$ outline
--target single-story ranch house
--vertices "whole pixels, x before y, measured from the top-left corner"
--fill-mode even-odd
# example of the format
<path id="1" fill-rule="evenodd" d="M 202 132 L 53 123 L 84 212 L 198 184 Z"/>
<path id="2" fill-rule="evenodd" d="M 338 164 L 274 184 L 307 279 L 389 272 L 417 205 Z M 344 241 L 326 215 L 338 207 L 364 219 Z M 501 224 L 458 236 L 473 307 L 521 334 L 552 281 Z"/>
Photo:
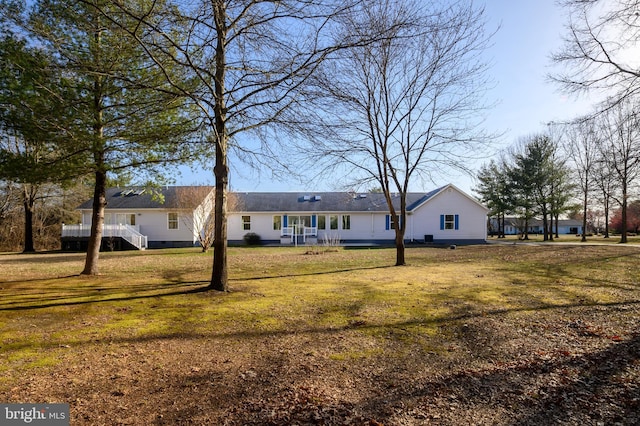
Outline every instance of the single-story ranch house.
<path id="1" fill-rule="evenodd" d="M 307 192 L 303 193 L 285 192 L 231 192 L 228 198 L 228 217 L 227 228 L 229 244 L 242 244 L 246 234 L 253 233 L 259 236 L 263 244 L 316 244 L 326 242 L 334 244 L 393 244 L 397 219 L 390 217 L 384 195 L 380 193 L 326 192 Z M 212 213 L 213 187 L 200 192 L 200 201 L 184 205 L 178 202 L 180 192 L 199 187 L 163 187 L 160 199 L 139 188 L 112 188 L 107 191 L 107 206 L 105 210 L 105 235 L 107 228 L 134 231 L 146 240 L 141 248 L 197 246 L 197 233 L 203 229 L 193 224 L 204 222 L 197 217 L 207 217 Z M 487 208 L 453 185 L 449 184 L 427 193 L 407 193 L 407 226 L 405 237 L 407 242 L 459 244 L 484 243 L 487 237 Z M 63 248 L 75 248 L 73 242 L 78 240 L 82 231 L 87 238 L 91 220 L 91 199 L 81 205 L 82 221 L 81 225 L 63 226 Z M 399 211 L 399 196 L 394 196 L 394 202 Z"/>

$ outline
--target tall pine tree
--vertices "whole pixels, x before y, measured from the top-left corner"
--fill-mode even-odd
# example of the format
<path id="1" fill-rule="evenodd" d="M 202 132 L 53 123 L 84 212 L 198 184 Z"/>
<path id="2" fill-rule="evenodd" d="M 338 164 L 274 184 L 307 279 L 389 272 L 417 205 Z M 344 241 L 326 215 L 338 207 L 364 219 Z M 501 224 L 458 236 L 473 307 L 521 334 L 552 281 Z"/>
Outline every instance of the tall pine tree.
<path id="1" fill-rule="evenodd" d="M 44 47 L 55 62 L 56 72 L 65 75 L 69 86 L 61 96 L 67 110 L 72 112 L 72 120 L 60 124 L 67 136 L 59 145 L 79 166 L 79 173 L 92 174 L 94 181 L 94 188 L 91 235 L 83 274 L 98 274 L 98 259 L 102 236 L 108 176 L 136 169 L 138 174 L 152 180 L 162 179 L 164 171 L 161 167 L 170 161 L 181 161 L 188 157 L 191 145 L 184 140 L 197 124 L 192 122 L 185 99 L 162 90 L 171 68 L 159 69 L 148 57 L 138 43 L 130 37 L 128 32 L 105 17 L 104 13 L 118 13 L 112 2 L 101 0 L 89 1 L 42 0 L 32 3 L 26 13 L 13 13 L 13 24 L 26 33 L 31 41 Z M 134 22 L 121 16 L 117 19 L 121 24 L 135 26 Z"/>
<path id="2" fill-rule="evenodd" d="M 0 69 L 0 179 L 19 185 L 24 209 L 24 237 L 23 252 L 35 252 L 33 221 L 36 202 L 41 195 L 41 187 L 51 182 L 64 183 L 70 176 L 59 171 L 67 172 L 74 167 L 65 160 L 66 154 L 57 149 L 56 143 L 62 135 L 58 126 L 64 116 L 59 97 L 54 95 L 52 88 L 58 88 L 64 85 L 62 77 L 53 72 L 50 59 L 44 50 L 29 45 L 25 39 L 5 29 L 0 40 L 0 61 L 3 65 Z M 58 115 L 55 121 L 49 119 L 54 114 Z"/>

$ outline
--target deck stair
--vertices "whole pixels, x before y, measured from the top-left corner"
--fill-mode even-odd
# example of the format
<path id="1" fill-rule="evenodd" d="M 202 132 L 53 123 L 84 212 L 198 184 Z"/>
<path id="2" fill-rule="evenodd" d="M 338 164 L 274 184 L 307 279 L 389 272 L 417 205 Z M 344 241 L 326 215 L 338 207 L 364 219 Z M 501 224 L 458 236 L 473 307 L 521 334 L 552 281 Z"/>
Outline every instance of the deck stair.
<path id="1" fill-rule="evenodd" d="M 115 225 L 103 225 L 103 232 L 102 236 L 103 240 L 107 239 L 120 238 L 139 250 L 145 250 L 148 246 L 147 236 L 143 235 L 134 226 L 123 224 L 119 224 Z M 69 225 L 63 224 L 62 229 L 62 238 L 89 238 L 91 231 L 91 225 Z"/>

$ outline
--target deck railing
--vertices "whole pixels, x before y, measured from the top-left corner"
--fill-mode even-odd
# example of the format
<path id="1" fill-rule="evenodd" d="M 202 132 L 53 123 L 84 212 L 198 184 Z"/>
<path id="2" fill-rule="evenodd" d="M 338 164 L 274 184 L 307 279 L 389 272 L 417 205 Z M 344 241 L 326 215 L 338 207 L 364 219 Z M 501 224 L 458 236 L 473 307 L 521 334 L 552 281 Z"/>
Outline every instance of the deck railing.
<path id="1" fill-rule="evenodd" d="M 317 237 L 318 231 L 317 227 L 303 227 L 303 233 L 302 231 L 303 239 L 306 239 L 306 237 Z"/>
<path id="2" fill-rule="evenodd" d="M 291 227 L 287 226 L 289 227 L 282 227 L 281 230 L 281 237 L 289 237 L 294 235 L 295 231 L 295 227 Z"/>
<path id="3" fill-rule="evenodd" d="M 281 227 L 281 238 L 285 237 L 291 237 L 291 243 L 297 243 L 297 237 L 302 236 L 303 243 L 306 243 L 307 237 L 317 237 L 318 233 L 318 227 L 312 227 L 300 226 L 302 227 L 294 226 Z"/>
<path id="4" fill-rule="evenodd" d="M 143 250 L 147 248 L 147 237 L 136 230 L 133 226 L 122 224 L 115 225 L 103 225 L 103 238 L 119 237 L 127 241 L 140 250 Z M 89 238 L 91 231 L 91 225 L 67 225 L 63 224 L 62 229 L 62 237 L 72 237 Z"/>

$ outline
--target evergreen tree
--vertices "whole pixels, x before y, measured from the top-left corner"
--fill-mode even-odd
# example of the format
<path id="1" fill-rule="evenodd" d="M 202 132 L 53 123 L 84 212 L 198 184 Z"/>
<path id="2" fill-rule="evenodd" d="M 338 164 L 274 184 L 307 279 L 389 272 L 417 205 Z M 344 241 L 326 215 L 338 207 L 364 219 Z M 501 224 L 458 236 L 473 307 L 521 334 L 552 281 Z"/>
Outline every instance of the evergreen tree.
<path id="1" fill-rule="evenodd" d="M 160 167 L 171 161 L 182 161 L 189 155 L 190 145 L 185 140 L 185 136 L 193 127 L 184 99 L 163 89 L 167 77 L 174 77 L 170 68 L 160 69 L 149 59 L 144 50 L 122 27 L 113 23 L 105 14 L 118 14 L 118 9 L 112 2 L 100 0 L 90 1 L 40 0 L 35 2 L 23 13 L 15 5 L 5 4 L 5 15 L 35 44 L 42 46 L 55 63 L 55 72 L 65 76 L 68 86 L 57 93 L 64 102 L 64 110 L 69 111 L 72 119 L 59 124 L 66 136 L 58 145 L 77 165 L 76 172 L 93 175 L 94 186 L 91 236 L 83 274 L 97 274 L 99 253 L 102 237 L 107 179 L 111 175 L 135 169 L 142 180 L 162 181 L 165 171 Z M 120 26 L 134 26 L 135 22 L 119 15 Z"/>
<path id="2" fill-rule="evenodd" d="M 480 196 L 482 201 L 490 210 L 490 215 L 495 216 L 498 224 L 498 228 L 497 232 L 499 238 L 505 238 L 505 216 L 513 209 L 509 202 L 509 193 L 508 178 L 506 175 L 506 166 L 503 161 L 500 165 L 493 160 L 487 165 L 483 165 L 478 173 L 477 178 L 479 182 L 475 190 Z"/>
<path id="3" fill-rule="evenodd" d="M 35 252 L 33 222 L 36 202 L 41 196 L 41 187 L 50 182 L 63 182 L 69 179 L 66 173 L 72 166 L 65 159 L 67 154 L 58 149 L 56 142 L 60 135 L 57 125 L 49 118 L 54 114 L 58 115 L 57 122 L 61 121 L 64 112 L 59 98 L 53 94 L 52 88 L 63 86 L 62 79 L 53 72 L 48 55 L 41 49 L 29 46 L 25 40 L 5 29 L 0 40 L 0 61 L 3 65 L 0 69 L 0 178 L 12 182 L 20 187 L 24 212 L 24 252 Z"/>

